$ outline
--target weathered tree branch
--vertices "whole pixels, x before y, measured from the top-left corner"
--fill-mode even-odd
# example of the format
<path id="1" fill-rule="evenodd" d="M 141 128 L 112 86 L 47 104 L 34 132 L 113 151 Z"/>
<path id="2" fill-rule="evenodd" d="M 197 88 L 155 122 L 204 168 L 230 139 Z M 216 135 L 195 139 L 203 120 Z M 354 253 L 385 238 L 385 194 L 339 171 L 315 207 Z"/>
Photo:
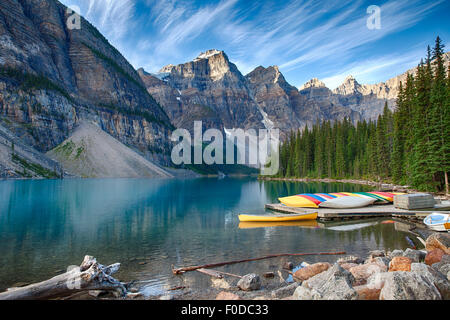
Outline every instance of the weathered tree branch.
<path id="1" fill-rule="evenodd" d="M 10 288 L 5 292 L 0 294 L 0 300 L 30 300 L 49 299 L 71 295 L 78 292 L 93 290 L 117 291 L 119 295 L 124 296 L 127 291 L 123 283 L 110 276 L 118 271 L 120 267 L 120 263 L 116 263 L 109 266 L 104 266 L 98 263 L 94 257 L 90 256 L 86 256 L 79 268 L 77 267 L 65 273 L 42 282 L 19 288 Z"/>
<path id="2" fill-rule="evenodd" d="M 198 266 L 192 266 L 183 268 L 173 269 L 172 267 L 172 271 L 175 275 L 184 273 L 190 271 L 198 270 L 199 269 L 204 269 L 222 266 L 240 263 L 247 262 L 262 260 L 272 258 L 288 256 L 297 256 L 320 255 L 341 255 L 346 253 L 344 252 L 325 252 L 321 253 L 291 253 L 275 254 L 257 258 L 248 259 L 231 261 L 204 265 Z"/>

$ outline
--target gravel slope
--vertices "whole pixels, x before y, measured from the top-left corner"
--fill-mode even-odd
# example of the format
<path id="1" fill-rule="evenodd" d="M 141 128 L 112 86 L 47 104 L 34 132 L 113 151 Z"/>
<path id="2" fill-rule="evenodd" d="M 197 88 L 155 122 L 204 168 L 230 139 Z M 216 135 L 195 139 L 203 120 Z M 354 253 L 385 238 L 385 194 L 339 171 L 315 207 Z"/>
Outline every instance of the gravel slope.
<path id="1" fill-rule="evenodd" d="M 57 147 L 47 153 L 48 156 L 56 160 L 62 164 L 65 170 L 72 174 L 87 178 L 122 178 L 155 177 L 172 178 L 173 175 L 149 161 L 102 130 L 98 126 L 93 123 L 87 122 L 83 122 L 76 128 L 71 136 Z"/>

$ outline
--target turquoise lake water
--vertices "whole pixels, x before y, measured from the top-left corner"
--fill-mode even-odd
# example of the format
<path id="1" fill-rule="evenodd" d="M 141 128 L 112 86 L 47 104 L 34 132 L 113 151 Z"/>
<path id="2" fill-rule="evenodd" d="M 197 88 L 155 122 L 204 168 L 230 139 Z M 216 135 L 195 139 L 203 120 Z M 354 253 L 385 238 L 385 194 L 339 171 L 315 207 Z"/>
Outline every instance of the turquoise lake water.
<path id="1" fill-rule="evenodd" d="M 140 280 L 147 295 L 163 294 L 168 288 L 186 284 L 190 287 L 208 285 L 209 277 L 195 272 L 182 277 L 171 275 L 171 265 L 179 267 L 258 257 L 271 254 L 331 251 L 345 251 L 349 254 L 360 254 L 365 256 L 370 249 L 405 249 L 408 245 L 403 232 L 396 231 L 393 224 L 381 224 L 379 220 L 362 220 L 345 223 L 346 227 L 336 227 L 337 223 L 269 227 L 239 226 L 238 213 L 264 214 L 264 204 L 278 202 L 277 197 L 309 192 L 367 191 L 366 186 L 343 184 L 279 182 L 263 182 L 248 178 L 228 178 L 222 179 L 204 178 L 183 180 L 118 179 L 16 181 L 0 181 L 0 290 L 21 283 L 28 283 L 45 280 L 65 271 L 69 265 L 79 265 L 86 254 L 95 256 L 101 264 L 121 263 L 121 269 L 117 276 L 121 281 Z M 336 257 L 321 257 L 273 259 L 224 267 L 219 269 L 238 274 L 254 272 L 277 271 L 285 259 L 297 262 L 334 261 Z"/>

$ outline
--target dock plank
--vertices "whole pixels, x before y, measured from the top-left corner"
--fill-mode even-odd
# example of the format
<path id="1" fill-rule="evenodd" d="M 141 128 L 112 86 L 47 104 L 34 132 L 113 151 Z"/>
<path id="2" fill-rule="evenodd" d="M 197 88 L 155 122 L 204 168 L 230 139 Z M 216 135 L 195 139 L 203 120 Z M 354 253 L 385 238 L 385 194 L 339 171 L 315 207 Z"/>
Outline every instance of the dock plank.
<path id="1" fill-rule="evenodd" d="M 265 208 L 274 211 L 286 214 L 293 214 L 318 213 L 318 218 L 322 220 L 337 218 L 341 219 L 348 218 L 358 218 L 381 217 L 389 217 L 393 216 L 398 217 L 409 217 L 422 218 L 434 212 L 444 213 L 448 213 L 448 211 L 438 211 L 434 209 L 424 210 L 407 210 L 395 208 L 394 205 L 375 205 L 367 207 L 351 209 L 341 209 L 319 208 L 300 208 L 288 207 L 282 204 L 266 204 Z"/>

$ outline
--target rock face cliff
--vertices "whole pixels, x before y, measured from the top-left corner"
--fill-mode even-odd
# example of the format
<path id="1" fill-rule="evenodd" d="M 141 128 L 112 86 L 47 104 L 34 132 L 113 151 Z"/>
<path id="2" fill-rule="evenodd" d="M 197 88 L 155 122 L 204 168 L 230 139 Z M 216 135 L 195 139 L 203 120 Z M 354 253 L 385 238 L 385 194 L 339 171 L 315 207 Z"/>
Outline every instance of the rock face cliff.
<path id="1" fill-rule="evenodd" d="M 323 101 L 310 99 L 307 95 L 302 95 L 297 88 L 289 84 L 276 66 L 265 68 L 260 66 L 246 76 L 252 95 L 264 114 L 275 127 L 279 128 L 282 132 L 286 133 L 293 129 L 303 128 L 306 126 L 311 126 L 318 122 L 348 118 L 354 121 L 359 121 L 360 117 L 358 113 L 348 108 L 333 104 L 328 101 Z M 316 87 L 310 87 L 310 90 L 316 90 Z"/>
<path id="2" fill-rule="evenodd" d="M 320 103 L 303 95 L 293 86 L 289 84 L 276 66 L 265 68 L 260 66 L 244 77 L 223 51 L 212 50 L 202 53 L 192 61 L 175 66 L 169 65 L 162 68 L 158 74 L 150 74 L 139 68 L 138 72 L 146 86 L 148 92 L 163 106 L 174 126 L 191 130 L 194 120 L 202 120 L 206 128 L 228 129 L 235 128 L 249 129 L 270 128 L 280 128 L 284 133 L 313 124 L 319 121 L 341 119 L 347 117 L 357 122 L 360 118 L 359 113 L 351 109 L 329 103 Z"/>
<path id="3" fill-rule="evenodd" d="M 82 120 L 94 121 L 104 130 L 126 145 L 131 147 L 150 159 L 167 160 L 170 151 L 169 132 L 172 126 L 165 112 L 147 91 L 138 74 L 122 55 L 88 22 L 81 17 L 81 29 L 70 29 L 66 23 L 72 14 L 64 5 L 55 0 L 1 0 L 0 5 L 0 122 L 25 143 L 43 153 L 53 149 L 70 135 L 72 129 Z"/>
<path id="4" fill-rule="evenodd" d="M 234 64 L 230 62 L 224 51 L 210 50 L 201 54 L 193 61 L 175 66 L 169 65 L 161 69 L 158 75 L 151 75 L 142 70 L 138 71 L 148 90 L 164 108 L 174 125 L 179 128 L 192 129 L 194 120 L 202 120 L 205 127 L 221 129 L 226 128 L 240 128 L 245 129 L 252 128 L 256 129 L 264 127 L 263 123 L 264 119 L 250 93 L 247 82 Z"/>
<path id="5" fill-rule="evenodd" d="M 0 179 L 17 178 L 59 178 L 65 175 L 63 170 L 59 163 L 52 160 L 33 148 L 25 144 L 16 136 L 6 128 L 0 124 Z"/>

